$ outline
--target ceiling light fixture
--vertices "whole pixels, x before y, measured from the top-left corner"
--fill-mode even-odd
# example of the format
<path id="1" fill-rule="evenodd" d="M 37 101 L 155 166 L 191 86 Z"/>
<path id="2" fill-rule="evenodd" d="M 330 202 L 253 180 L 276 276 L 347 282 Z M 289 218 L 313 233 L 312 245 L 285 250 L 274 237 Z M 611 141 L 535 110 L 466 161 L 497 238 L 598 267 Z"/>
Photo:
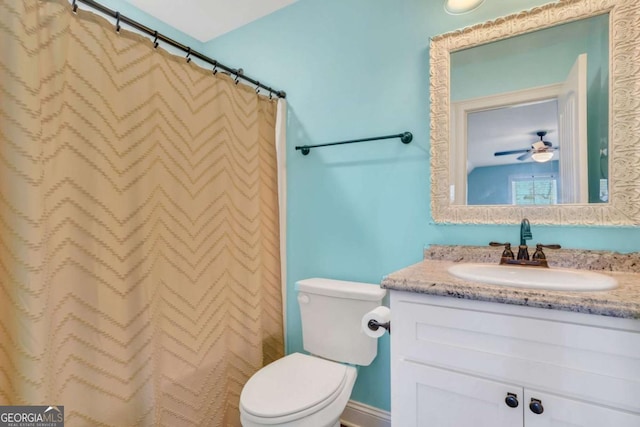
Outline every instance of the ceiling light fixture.
<path id="1" fill-rule="evenodd" d="M 485 0 L 445 0 L 445 4 L 444 7 L 447 13 L 455 15 L 463 14 L 471 11 L 479 7 Z"/>
<path id="2" fill-rule="evenodd" d="M 554 155 L 553 151 L 541 150 L 542 151 L 537 151 L 532 154 L 532 159 L 537 162 L 542 163 L 546 162 L 552 159 L 553 155 Z"/>

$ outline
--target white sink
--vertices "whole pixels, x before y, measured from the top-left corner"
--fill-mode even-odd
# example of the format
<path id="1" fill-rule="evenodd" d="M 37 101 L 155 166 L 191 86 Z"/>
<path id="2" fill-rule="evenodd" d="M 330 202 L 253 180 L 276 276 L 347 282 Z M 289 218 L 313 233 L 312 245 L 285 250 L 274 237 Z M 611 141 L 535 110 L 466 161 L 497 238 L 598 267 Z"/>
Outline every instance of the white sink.
<path id="1" fill-rule="evenodd" d="M 449 273 L 459 278 L 471 281 L 489 284 L 525 288 L 572 291 L 595 291 L 612 289 L 618 286 L 617 280 L 610 276 L 594 272 L 582 270 L 559 268 L 551 268 L 509 265 L 470 263 L 459 263 L 448 268 Z"/>

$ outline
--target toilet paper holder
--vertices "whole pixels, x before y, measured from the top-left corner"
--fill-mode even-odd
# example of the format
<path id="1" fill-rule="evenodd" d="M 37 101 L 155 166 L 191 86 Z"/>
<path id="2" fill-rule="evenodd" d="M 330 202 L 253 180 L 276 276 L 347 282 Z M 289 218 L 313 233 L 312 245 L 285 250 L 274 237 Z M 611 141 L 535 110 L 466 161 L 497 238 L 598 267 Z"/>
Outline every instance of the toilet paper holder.
<path id="1" fill-rule="evenodd" d="M 390 335 L 391 331 L 391 328 L 390 321 L 382 323 L 379 322 L 374 319 L 370 319 L 372 320 L 369 320 L 367 325 L 370 330 L 375 331 L 376 331 L 381 327 L 387 330 Z"/>

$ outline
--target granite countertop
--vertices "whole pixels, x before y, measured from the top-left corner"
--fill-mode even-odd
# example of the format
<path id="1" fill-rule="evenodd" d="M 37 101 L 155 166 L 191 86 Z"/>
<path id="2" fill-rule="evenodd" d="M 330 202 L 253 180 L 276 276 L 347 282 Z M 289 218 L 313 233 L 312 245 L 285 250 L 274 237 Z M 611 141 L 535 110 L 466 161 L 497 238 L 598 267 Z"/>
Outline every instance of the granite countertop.
<path id="1" fill-rule="evenodd" d="M 557 266 L 593 270 L 614 277 L 620 285 L 613 290 L 603 291 L 560 291 L 507 287 L 468 281 L 454 277 L 447 272 L 447 268 L 456 262 L 497 262 L 495 249 L 464 247 L 438 246 L 425 250 L 425 260 L 388 275 L 381 282 L 382 287 L 388 289 L 467 299 L 511 304 L 633 319 L 640 319 L 640 254 L 620 254 L 609 252 L 579 251 L 564 250 L 563 263 Z M 550 260 L 549 264 L 552 269 L 554 265 Z"/>

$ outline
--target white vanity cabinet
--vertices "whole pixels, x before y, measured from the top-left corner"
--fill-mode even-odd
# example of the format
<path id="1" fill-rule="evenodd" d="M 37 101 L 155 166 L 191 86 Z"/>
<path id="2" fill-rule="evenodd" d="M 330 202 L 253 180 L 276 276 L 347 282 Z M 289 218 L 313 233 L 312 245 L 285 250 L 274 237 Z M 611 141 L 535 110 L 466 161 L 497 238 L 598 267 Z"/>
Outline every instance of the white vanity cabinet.
<path id="1" fill-rule="evenodd" d="M 640 427 L 640 320 L 618 318 L 427 295 L 400 291 L 391 291 L 392 334 L 391 339 L 391 361 L 392 427 L 520 427 L 575 426 L 590 427 Z"/>

